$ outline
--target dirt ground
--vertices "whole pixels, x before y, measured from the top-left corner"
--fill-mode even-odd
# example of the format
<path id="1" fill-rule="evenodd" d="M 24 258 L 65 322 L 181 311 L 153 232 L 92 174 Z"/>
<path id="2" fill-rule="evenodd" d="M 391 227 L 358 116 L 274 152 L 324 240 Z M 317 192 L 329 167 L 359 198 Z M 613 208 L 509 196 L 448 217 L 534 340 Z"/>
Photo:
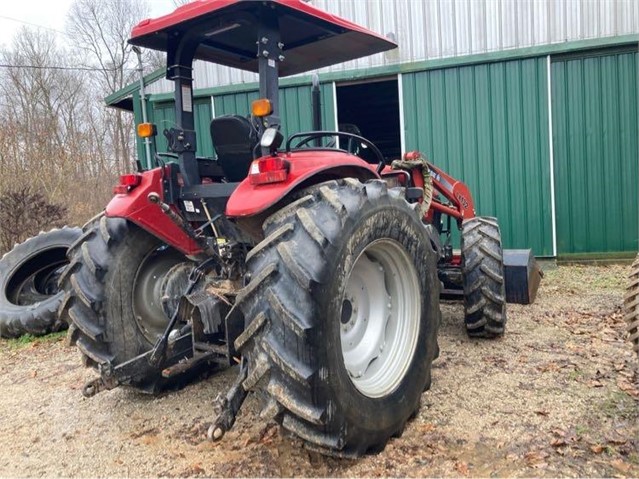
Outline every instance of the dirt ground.
<path id="1" fill-rule="evenodd" d="M 59 335 L 39 340 L 5 341 L 0 344 L 0 476 L 350 476 L 639 476 L 639 386 L 637 382 L 637 359 L 625 339 L 621 307 L 627 266 L 588 267 L 572 266 L 547 271 L 534 306 L 509 305 L 509 326 L 505 338 L 495 341 L 469 340 L 462 326 L 463 307 L 455 303 L 443 303 L 443 323 L 440 335 L 441 355 L 434 365 L 433 389 L 422 396 L 422 407 L 401 438 L 391 440 L 382 453 L 357 460 L 331 460 L 305 450 L 298 441 L 287 438 L 277 426 L 263 423 L 257 416 L 255 399 L 249 398 L 233 430 L 218 444 L 205 440 L 214 397 L 229 386 L 236 372 L 233 368 L 176 392 L 153 398 L 122 389 L 102 393 L 91 399 L 84 399 L 79 390 L 94 374 L 82 367 L 77 352 Z"/>

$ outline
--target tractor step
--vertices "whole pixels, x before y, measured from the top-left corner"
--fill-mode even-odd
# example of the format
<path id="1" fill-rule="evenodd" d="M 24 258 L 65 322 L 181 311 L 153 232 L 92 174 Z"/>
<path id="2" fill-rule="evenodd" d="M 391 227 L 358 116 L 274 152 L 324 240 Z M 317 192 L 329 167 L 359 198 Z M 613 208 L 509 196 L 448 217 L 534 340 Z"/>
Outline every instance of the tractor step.
<path id="1" fill-rule="evenodd" d="M 505 273 L 506 289 L 506 299 L 508 303 L 531 304 L 534 302 L 543 273 L 533 254 L 531 249 L 520 249 L 516 250 L 503 250 L 503 256 Z"/>

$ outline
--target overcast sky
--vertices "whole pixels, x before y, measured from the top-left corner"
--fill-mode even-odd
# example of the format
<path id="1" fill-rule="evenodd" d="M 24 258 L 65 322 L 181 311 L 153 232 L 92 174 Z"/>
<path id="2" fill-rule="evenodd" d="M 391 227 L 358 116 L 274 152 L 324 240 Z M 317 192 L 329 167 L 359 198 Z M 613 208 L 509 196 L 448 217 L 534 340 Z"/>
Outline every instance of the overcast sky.
<path id="1" fill-rule="evenodd" d="M 20 21 L 49 28 L 55 30 L 64 31 L 66 15 L 72 0 L 29 0 L 25 1 L 13 0 L 0 0 L 0 45 L 9 45 L 15 32 L 23 25 Z M 172 0 L 148 0 L 152 12 L 151 16 L 156 17 L 170 12 L 175 8 Z"/>

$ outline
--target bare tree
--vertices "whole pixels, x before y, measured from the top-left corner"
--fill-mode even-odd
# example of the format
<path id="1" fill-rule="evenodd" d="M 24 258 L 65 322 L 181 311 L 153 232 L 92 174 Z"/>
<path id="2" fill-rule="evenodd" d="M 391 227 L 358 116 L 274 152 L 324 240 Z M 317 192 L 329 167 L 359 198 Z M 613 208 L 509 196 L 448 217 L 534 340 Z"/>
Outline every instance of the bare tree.
<path id="1" fill-rule="evenodd" d="M 0 194 L 0 233 L 0 255 L 8 251 L 17 243 L 22 242 L 41 231 L 64 225 L 67 212 L 66 206 L 51 203 L 40 193 L 32 191 L 30 185 L 17 185 L 11 190 Z"/>
<path id="2" fill-rule="evenodd" d="M 68 206 L 69 220 L 79 224 L 96 213 L 108 199 L 115 175 L 111 156 L 108 152 L 100 113 L 105 109 L 96 106 L 95 93 L 89 84 L 88 75 L 84 72 L 66 68 L 73 63 L 73 54 L 58 47 L 55 36 L 50 33 L 24 28 L 16 35 L 10 48 L 0 53 L 2 63 L 12 66 L 0 69 L 0 195 L 16 191 L 17 187 L 28 186 L 33 193 L 41 195 L 44 201 Z M 19 215 L 24 224 L 47 224 L 46 211 L 37 208 L 24 210 L 29 214 Z M 7 233 L 7 224 L 0 223 L 0 232 L 7 240 L 19 230 L 12 226 L 12 233 Z"/>
<path id="3" fill-rule="evenodd" d="M 75 47 L 85 54 L 83 65 L 96 68 L 94 77 L 97 93 L 103 97 L 120 90 L 135 79 L 135 57 L 127 42 L 133 27 L 141 20 L 148 17 L 148 4 L 135 0 L 75 0 L 69 11 L 67 25 L 67 32 Z M 133 125 L 131 116 L 119 110 L 104 111 L 104 125 L 107 129 L 116 164 L 116 168 L 120 173 L 130 168 L 134 148 Z"/>
<path id="4" fill-rule="evenodd" d="M 137 60 L 127 44 L 131 29 L 138 21 L 147 16 L 147 5 L 134 0 L 76 0 L 70 11 L 67 29 L 71 44 L 67 49 L 61 48 L 54 34 L 41 30 L 23 29 L 16 35 L 12 44 L 0 53 L 1 62 L 12 67 L 0 69 L 0 198 L 25 199 L 20 211 L 4 202 L 2 210 L 12 218 L 0 221 L 0 236 L 5 245 L 21 240 L 19 232 L 54 220 L 52 211 L 41 205 L 63 205 L 70 223 L 81 224 L 101 210 L 111 197 L 111 189 L 119 173 L 130 169 L 134 156 L 133 115 L 104 107 L 104 97 L 137 80 L 135 69 Z M 23 194 L 28 189 L 30 196 Z"/>

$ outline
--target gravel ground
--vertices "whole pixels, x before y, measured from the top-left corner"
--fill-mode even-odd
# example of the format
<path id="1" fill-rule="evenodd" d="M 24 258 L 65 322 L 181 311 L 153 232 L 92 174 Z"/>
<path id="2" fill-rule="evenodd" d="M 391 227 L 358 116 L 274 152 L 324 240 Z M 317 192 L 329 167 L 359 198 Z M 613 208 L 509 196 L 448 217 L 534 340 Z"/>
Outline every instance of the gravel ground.
<path id="1" fill-rule="evenodd" d="M 219 443 L 209 443 L 205 437 L 215 395 L 230 386 L 236 372 L 233 368 L 178 391 L 151 398 L 123 388 L 102 393 L 91 399 L 83 399 L 80 387 L 94 375 L 82 367 L 78 353 L 59 335 L 37 340 L 7 341 L 0 343 L 0 476 L 167 476 L 550 476 L 639 476 L 639 387 L 637 379 L 637 360 L 625 338 L 621 306 L 627 266 L 586 267 L 572 266 L 547 271 L 534 306 L 509 305 L 509 326 L 505 338 L 495 341 L 469 340 L 462 327 L 463 306 L 444 302 L 440 341 L 442 352 L 434 367 L 432 390 L 422 396 L 422 407 L 401 438 L 391 440 L 382 453 L 357 460 L 335 460 L 310 453 L 272 424 L 265 424 L 258 418 L 256 401 L 249 397 L 234 429 Z"/>

